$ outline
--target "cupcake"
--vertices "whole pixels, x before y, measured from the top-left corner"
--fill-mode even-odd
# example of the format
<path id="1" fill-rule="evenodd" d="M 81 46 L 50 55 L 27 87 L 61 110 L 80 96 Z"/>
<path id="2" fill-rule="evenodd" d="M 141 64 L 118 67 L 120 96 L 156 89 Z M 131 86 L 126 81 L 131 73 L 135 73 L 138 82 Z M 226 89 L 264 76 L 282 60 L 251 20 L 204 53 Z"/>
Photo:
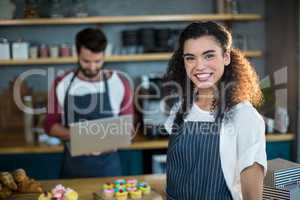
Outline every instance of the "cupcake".
<path id="1" fill-rule="evenodd" d="M 109 183 L 109 182 L 105 184 L 103 184 L 102 189 L 105 189 L 103 190 L 107 189 L 110 190 L 108 189 L 113 189 L 114 188 L 114 184 L 113 183 Z"/>
<path id="2" fill-rule="evenodd" d="M 134 184 L 127 183 L 126 186 L 126 188 L 132 188 L 137 186 Z"/>
<path id="3" fill-rule="evenodd" d="M 52 196 L 51 192 L 45 192 L 41 194 L 38 198 L 38 200 L 52 200 Z"/>
<path id="4" fill-rule="evenodd" d="M 53 198 L 57 199 L 58 200 L 64 199 L 64 195 L 66 191 L 65 187 L 61 185 L 56 185 L 52 190 L 52 194 Z"/>
<path id="5" fill-rule="evenodd" d="M 137 184 L 137 180 L 135 179 L 129 179 L 125 182 L 128 184 L 130 184 L 136 186 Z"/>
<path id="6" fill-rule="evenodd" d="M 119 179 L 115 180 L 115 182 L 116 186 L 118 184 L 122 185 L 121 184 L 125 185 L 126 183 L 125 179 Z"/>
<path id="7" fill-rule="evenodd" d="M 64 200 L 77 200 L 78 198 L 78 193 L 75 191 L 69 188 L 67 188 L 64 195 Z"/>
<path id="8" fill-rule="evenodd" d="M 115 199 L 118 200 L 127 200 L 128 196 L 128 192 L 121 189 L 119 191 L 115 193 Z"/>
<path id="9" fill-rule="evenodd" d="M 144 183 L 139 183 L 138 187 L 142 192 L 144 195 L 150 194 L 151 190 L 151 188 L 147 183 L 143 182 Z"/>
<path id="10" fill-rule="evenodd" d="M 126 190 L 126 185 L 124 184 L 115 184 L 115 187 L 114 188 L 118 190 L 123 189 L 121 190 Z"/>
<path id="11" fill-rule="evenodd" d="M 132 191 L 134 191 L 138 189 L 135 187 L 129 187 L 125 189 L 127 190 L 125 191 L 128 191 L 130 193 Z"/>
<path id="12" fill-rule="evenodd" d="M 108 200 L 113 199 L 113 198 L 115 191 L 114 189 L 104 189 L 103 191 L 103 195 L 104 199 Z"/>
<path id="13" fill-rule="evenodd" d="M 138 189 L 135 190 L 130 192 L 130 196 L 132 200 L 135 200 L 143 198 L 142 197 L 142 191 L 140 190 L 136 190 Z"/>

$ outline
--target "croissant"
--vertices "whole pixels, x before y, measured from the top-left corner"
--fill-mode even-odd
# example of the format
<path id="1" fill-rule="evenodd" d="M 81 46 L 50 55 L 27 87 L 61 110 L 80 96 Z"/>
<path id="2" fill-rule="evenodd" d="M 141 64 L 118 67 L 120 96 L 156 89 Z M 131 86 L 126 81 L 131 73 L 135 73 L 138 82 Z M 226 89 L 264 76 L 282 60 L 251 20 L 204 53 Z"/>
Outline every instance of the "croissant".
<path id="1" fill-rule="evenodd" d="M 15 180 L 17 183 L 18 187 L 18 191 L 21 192 L 43 192 L 42 185 L 33 179 L 29 179 L 29 178 L 26 173 L 24 169 L 18 169 L 13 172 L 13 176 Z"/>
<path id="2" fill-rule="evenodd" d="M 5 186 L 4 185 L 0 191 L 0 199 L 6 199 L 12 195 L 12 191 L 7 187 Z"/>
<path id="3" fill-rule="evenodd" d="M 0 180 L 5 187 L 6 185 L 9 189 L 13 190 L 17 190 L 17 185 L 14 180 L 12 175 L 8 172 L 1 172 L 0 175 Z"/>
<path id="4" fill-rule="evenodd" d="M 27 175 L 24 169 L 18 169 L 16 170 L 12 173 L 13 177 L 17 184 L 18 183 L 19 183 L 27 179 L 28 179 Z"/>

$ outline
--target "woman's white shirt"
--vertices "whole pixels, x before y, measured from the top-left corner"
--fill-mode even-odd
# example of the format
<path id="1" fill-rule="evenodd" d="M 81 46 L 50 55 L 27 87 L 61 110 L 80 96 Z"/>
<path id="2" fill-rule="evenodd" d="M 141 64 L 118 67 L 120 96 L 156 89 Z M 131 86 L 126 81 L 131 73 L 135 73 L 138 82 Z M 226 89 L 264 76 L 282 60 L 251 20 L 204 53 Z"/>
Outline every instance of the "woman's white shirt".
<path id="1" fill-rule="evenodd" d="M 266 144 L 265 135 L 265 124 L 262 117 L 252 105 L 250 102 L 246 101 L 236 105 L 231 109 L 232 117 L 229 121 L 222 120 L 222 127 L 220 131 L 220 151 L 221 165 L 225 180 L 234 200 L 242 200 L 240 177 L 242 171 L 256 162 L 262 166 L 263 166 L 265 174 L 267 170 Z M 189 113 L 183 121 L 205 121 L 214 122 L 214 116 L 209 112 L 202 109 L 194 103 Z M 175 116 L 179 108 L 180 104 L 174 105 L 166 122 L 165 123 L 165 127 L 170 135 Z"/>

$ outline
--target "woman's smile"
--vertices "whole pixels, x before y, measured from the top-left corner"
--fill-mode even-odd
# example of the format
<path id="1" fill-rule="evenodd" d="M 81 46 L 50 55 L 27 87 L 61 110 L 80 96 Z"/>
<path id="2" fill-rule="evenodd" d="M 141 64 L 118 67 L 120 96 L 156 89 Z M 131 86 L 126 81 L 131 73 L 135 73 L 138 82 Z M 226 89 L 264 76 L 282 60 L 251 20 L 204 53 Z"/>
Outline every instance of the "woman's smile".
<path id="1" fill-rule="evenodd" d="M 214 73 L 207 72 L 203 72 L 201 73 L 197 73 L 193 75 L 197 78 L 197 79 L 199 82 L 203 82 L 208 81 L 210 80 L 213 74 Z"/>

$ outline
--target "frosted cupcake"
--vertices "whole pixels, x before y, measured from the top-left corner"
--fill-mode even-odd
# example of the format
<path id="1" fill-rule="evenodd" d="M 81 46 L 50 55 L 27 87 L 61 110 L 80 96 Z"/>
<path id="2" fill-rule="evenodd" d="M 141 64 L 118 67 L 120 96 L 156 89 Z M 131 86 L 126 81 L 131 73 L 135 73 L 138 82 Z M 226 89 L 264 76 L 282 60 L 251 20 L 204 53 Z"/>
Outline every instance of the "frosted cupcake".
<path id="1" fill-rule="evenodd" d="M 123 185 L 127 184 L 126 183 L 125 179 L 119 179 L 115 180 L 115 182 L 116 186 L 118 184 Z"/>
<path id="2" fill-rule="evenodd" d="M 135 179 L 129 179 L 125 182 L 128 184 L 130 184 L 136 186 L 137 184 L 137 180 Z"/>
<path id="3" fill-rule="evenodd" d="M 38 198 L 38 200 L 52 200 L 52 196 L 51 192 L 45 192 L 41 194 Z"/>
<path id="4" fill-rule="evenodd" d="M 139 183 L 138 186 L 139 190 L 141 190 L 144 195 L 150 194 L 151 190 L 151 188 L 147 183 L 143 182 L 141 183 Z"/>
<path id="5" fill-rule="evenodd" d="M 138 189 L 135 190 L 130 192 L 130 196 L 132 200 L 135 200 L 143 198 L 142 197 L 142 191 L 140 190 L 136 190 Z"/>
<path id="6" fill-rule="evenodd" d="M 114 189 L 104 189 L 103 191 L 103 195 L 104 199 L 108 200 L 113 199 L 113 198 L 115 191 Z"/>
<path id="7" fill-rule="evenodd" d="M 138 189 L 135 187 L 129 187 L 125 189 L 127 190 L 125 191 L 128 191 L 130 193 L 132 191 L 134 191 Z"/>
<path id="8" fill-rule="evenodd" d="M 52 195 L 54 199 L 63 199 L 64 197 L 65 191 L 66 193 L 66 188 L 63 186 L 59 184 L 60 185 L 56 185 L 52 190 Z"/>
<path id="9" fill-rule="evenodd" d="M 78 193 L 72 189 L 68 188 L 67 188 L 64 195 L 64 200 L 77 200 L 78 198 Z"/>
<path id="10" fill-rule="evenodd" d="M 115 199 L 118 200 L 127 200 L 128 196 L 128 192 L 121 189 L 119 191 L 115 193 Z"/>
<path id="11" fill-rule="evenodd" d="M 110 183 L 105 183 L 107 184 L 103 184 L 102 189 L 105 189 L 103 190 L 108 189 L 113 189 L 114 188 L 114 184 Z"/>

